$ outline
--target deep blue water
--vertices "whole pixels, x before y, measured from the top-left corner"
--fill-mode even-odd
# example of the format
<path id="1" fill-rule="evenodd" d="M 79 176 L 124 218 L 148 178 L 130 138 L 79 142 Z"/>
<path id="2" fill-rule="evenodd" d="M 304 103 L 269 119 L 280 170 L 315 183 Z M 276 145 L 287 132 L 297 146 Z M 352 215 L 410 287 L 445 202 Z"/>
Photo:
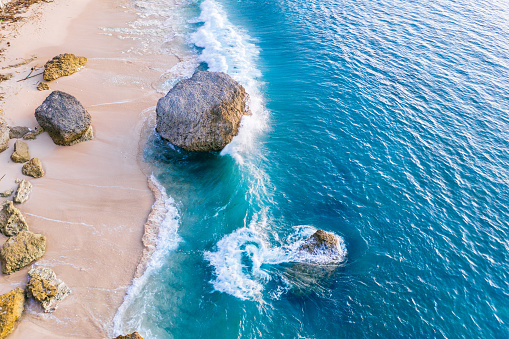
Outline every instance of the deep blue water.
<path id="1" fill-rule="evenodd" d="M 244 85 L 251 96 L 252 117 L 247 118 L 238 138 L 221 154 L 193 154 L 176 149 L 153 134 L 145 149 L 145 160 L 153 165 L 154 177 L 166 189 L 168 209 L 156 258 L 118 313 L 124 330 L 137 330 L 147 338 L 358 338 L 362 337 L 441 338 L 509 338 L 509 6 L 502 1 L 432 0 L 417 1 L 323 0 L 206 0 L 188 3 L 184 13 L 190 16 L 188 41 L 205 69 L 227 72 Z M 295 245 L 319 227 L 343 238 L 347 259 L 331 278 L 315 286 L 305 295 L 294 294 L 285 271 L 295 260 Z"/>

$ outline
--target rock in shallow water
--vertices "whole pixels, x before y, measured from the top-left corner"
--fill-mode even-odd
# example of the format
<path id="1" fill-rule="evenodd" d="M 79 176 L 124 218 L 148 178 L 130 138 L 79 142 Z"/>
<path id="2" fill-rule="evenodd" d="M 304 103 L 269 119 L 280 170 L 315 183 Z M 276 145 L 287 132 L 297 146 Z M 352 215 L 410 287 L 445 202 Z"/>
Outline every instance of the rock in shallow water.
<path id="1" fill-rule="evenodd" d="M 21 316 L 23 312 L 24 308 L 25 298 L 25 293 L 21 288 L 17 288 L 7 293 L 0 296 L 0 339 L 4 338 L 10 334 L 14 328 L 17 321 Z"/>
<path id="2" fill-rule="evenodd" d="M 71 291 L 67 285 L 61 280 L 57 278 L 55 272 L 49 268 L 40 267 L 36 268 L 32 268 L 28 274 L 30 278 L 27 287 L 28 296 L 32 296 L 36 300 L 40 302 L 45 312 L 51 312 L 55 311 L 61 301 L 71 293 Z"/>
<path id="3" fill-rule="evenodd" d="M 144 339 L 137 333 L 139 332 L 134 332 L 134 333 L 126 335 L 120 335 L 114 338 L 115 339 Z"/>
<path id="4" fill-rule="evenodd" d="M 58 91 L 53 91 L 35 111 L 35 116 L 39 124 L 50 136 L 55 144 L 60 145 L 69 146 L 84 141 L 93 139 L 93 133 L 91 123 L 91 116 L 75 97 L 64 92 Z"/>
<path id="5" fill-rule="evenodd" d="M 76 55 L 67 53 L 56 56 L 45 64 L 45 68 L 43 76 L 44 80 L 51 81 L 59 78 L 63 76 L 67 76 L 75 73 L 85 66 L 88 58 L 82 57 L 77 57 Z"/>
<path id="6" fill-rule="evenodd" d="M 29 231 L 20 231 L 17 235 L 10 238 L 6 241 L 0 250 L 0 260 L 2 264 L 2 272 L 5 274 L 10 274 L 15 272 L 30 264 L 32 262 L 42 257 L 46 249 L 46 238 L 42 235 L 33 233 Z"/>
<path id="7" fill-rule="evenodd" d="M 28 226 L 22 214 L 14 205 L 12 201 L 5 201 L 0 207 L 0 232 L 6 236 L 10 237 L 15 235 L 22 231 L 28 230 Z"/>
<path id="8" fill-rule="evenodd" d="M 194 74 L 191 78 L 180 81 L 175 87 L 170 90 L 166 96 L 160 99 L 157 105 L 157 132 L 165 139 L 177 146 L 189 151 L 221 151 L 232 139 L 238 132 L 242 116 L 247 114 L 246 107 L 247 94 L 242 86 L 225 73 L 201 71 Z"/>

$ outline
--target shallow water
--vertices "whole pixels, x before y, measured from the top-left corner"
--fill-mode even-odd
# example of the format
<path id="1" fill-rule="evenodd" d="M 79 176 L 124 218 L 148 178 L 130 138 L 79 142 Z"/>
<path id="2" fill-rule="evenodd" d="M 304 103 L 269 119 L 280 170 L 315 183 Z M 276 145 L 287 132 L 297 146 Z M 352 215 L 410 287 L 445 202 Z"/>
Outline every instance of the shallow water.
<path id="1" fill-rule="evenodd" d="M 190 76 L 196 67 L 228 73 L 247 88 L 253 115 L 244 119 L 240 135 L 220 154 L 193 154 L 177 149 L 153 135 L 146 144 L 144 158 L 153 166 L 154 176 L 167 192 L 166 217 L 156 253 L 146 274 L 135 282 L 116 318 L 116 331 L 138 331 L 147 338 L 222 338 L 453 337 L 509 337 L 508 238 L 509 202 L 509 8 L 501 1 L 362 1 L 296 0 L 260 1 L 206 0 L 181 4 L 175 11 L 185 22 L 183 34 L 187 42 L 186 61 L 196 63 L 177 76 Z M 319 227 L 343 238 L 345 261 L 329 280 L 321 281 L 304 295 L 293 294 L 287 268 L 301 260 L 295 252 L 302 240 Z M 173 85 L 170 77 L 161 90 Z"/>

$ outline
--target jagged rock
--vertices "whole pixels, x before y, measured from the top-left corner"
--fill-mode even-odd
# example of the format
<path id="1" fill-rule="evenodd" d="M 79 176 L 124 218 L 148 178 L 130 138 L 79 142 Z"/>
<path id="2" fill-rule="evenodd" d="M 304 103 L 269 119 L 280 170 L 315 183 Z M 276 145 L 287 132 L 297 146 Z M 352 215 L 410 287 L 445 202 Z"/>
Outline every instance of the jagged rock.
<path id="1" fill-rule="evenodd" d="M 14 205 L 12 201 L 5 201 L 0 207 L 0 232 L 9 237 L 17 234 L 21 231 L 25 231 L 28 230 L 28 226 L 22 214 Z"/>
<path id="2" fill-rule="evenodd" d="M 18 126 L 13 126 L 15 127 L 10 127 L 10 131 L 9 135 L 10 139 L 18 139 L 24 137 L 28 132 L 29 134 L 30 130 L 28 127 Z"/>
<path id="3" fill-rule="evenodd" d="M 28 181 L 24 180 L 20 180 L 18 188 L 13 199 L 14 202 L 19 204 L 23 203 L 28 199 L 32 189 L 32 184 Z"/>
<path id="4" fill-rule="evenodd" d="M 50 90 L 49 84 L 40 82 L 37 86 L 37 90 L 42 91 L 46 90 Z"/>
<path id="5" fill-rule="evenodd" d="M 27 287 L 27 295 L 32 297 L 36 300 L 40 302 L 45 312 L 51 312 L 55 311 L 61 301 L 71 293 L 70 288 L 61 280 L 57 278 L 53 270 L 41 267 L 42 268 L 32 268 L 28 274 L 30 278 Z"/>
<path id="6" fill-rule="evenodd" d="M 144 339 L 137 333 L 139 332 L 133 332 L 135 333 L 124 335 L 120 335 L 114 338 L 115 339 Z"/>
<path id="7" fill-rule="evenodd" d="M 0 260 L 2 264 L 2 272 L 5 274 L 10 274 L 17 271 L 43 256 L 46 249 L 46 237 L 42 235 L 33 233 L 29 231 L 20 231 L 17 235 L 10 238 L 6 241 L 0 250 Z"/>
<path id="8" fill-rule="evenodd" d="M 201 71 L 196 73 L 189 79 L 182 80 L 168 92 L 166 96 L 159 100 L 157 106 L 157 132 L 165 139 L 177 146 L 189 151 L 220 151 L 237 135 L 242 116 L 247 114 L 246 107 L 247 94 L 242 86 L 225 73 Z"/>
<path id="9" fill-rule="evenodd" d="M 43 133 L 44 131 L 45 130 L 41 127 L 39 126 L 34 129 L 34 130 L 29 132 L 25 135 L 23 137 L 24 140 L 35 140 L 37 136 Z"/>
<path id="10" fill-rule="evenodd" d="M 0 296 L 0 339 L 7 337 L 13 330 L 17 321 L 21 316 L 23 312 L 24 308 L 25 298 L 25 293 L 21 288 L 17 288 L 9 292 Z"/>
<path id="11" fill-rule="evenodd" d="M 9 129 L 5 124 L 1 124 L 0 122 L 0 153 L 4 151 L 8 148 L 9 139 Z"/>
<path id="12" fill-rule="evenodd" d="M 12 195 L 14 191 L 14 189 L 11 189 L 0 193 L 0 197 L 8 197 Z"/>
<path id="13" fill-rule="evenodd" d="M 291 283 L 292 287 L 291 291 L 297 295 L 305 295 L 313 291 L 318 292 L 325 287 L 336 270 L 345 259 L 345 255 L 344 251 L 341 247 L 337 236 L 331 233 L 319 229 L 304 242 L 299 249 L 302 254 L 301 261 L 290 266 L 285 272 L 285 276 Z"/>
<path id="14" fill-rule="evenodd" d="M 42 164 L 38 158 L 32 158 L 30 161 L 23 165 L 22 170 L 22 174 L 36 178 L 38 178 L 43 177 L 45 173 L 43 169 Z"/>
<path id="15" fill-rule="evenodd" d="M 67 76 L 75 73 L 85 66 L 88 58 L 82 57 L 78 57 L 73 54 L 65 53 L 57 56 L 52 59 L 45 64 L 45 68 L 43 76 L 44 80 L 48 81 L 52 81 L 59 78 L 63 76 Z"/>
<path id="16" fill-rule="evenodd" d="M 91 123 L 91 116 L 75 97 L 64 92 L 58 91 L 53 91 L 35 111 L 35 116 L 40 126 L 49 133 L 55 144 L 67 146 L 80 142 L 92 139 L 93 133 Z"/>
<path id="17" fill-rule="evenodd" d="M 17 163 L 24 163 L 30 160 L 30 157 L 28 145 L 24 142 L 20 140 L 16 140 L 14 147 L 14 151 L 11 156 L 11 160 L 12 160 Z"/>

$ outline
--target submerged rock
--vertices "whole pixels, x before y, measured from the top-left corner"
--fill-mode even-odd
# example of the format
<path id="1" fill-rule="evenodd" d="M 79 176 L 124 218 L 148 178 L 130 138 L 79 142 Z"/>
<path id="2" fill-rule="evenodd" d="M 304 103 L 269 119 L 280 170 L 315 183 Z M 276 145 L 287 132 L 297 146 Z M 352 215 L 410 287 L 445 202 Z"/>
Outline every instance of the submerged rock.
<path id="1" fill-rule="evenodd" d="M 10 274 L 21 269 L 44 255 L 46 248 L 46 238 L 42 235 L 33 233 L 29 231 L 20 231 L 17 235 L 10 238 L 6 241 L 0 250 L 0 260 L 2 264 L 2 272 L 5 274 Z"/>
<path id="2" fill-rule="evenodd" d="M 135 333 L 124 335 L 120 335 L 114 338 L 115 339 L 144 339 L 137 333 L 139 332 L 133 332 Z"/>
<path id="3" fill-rule="evenodd" d="M 71 293 L 70 288 L 61 280 L 57 278 L 53 270 L 47 268 L 41 267 L 39 268 L 32 268 L 28 274 L 30 278 L 27 287 L 27 295 L 32 297 L 36 300 L 40 302 L 45 312 L 51 312 L 55 311 L 61 301 Z"/>
<path id="4" fill-rule="evenodd" d="M 67 76 L 75 73 L 85 66 L 88 58 L 82 57 L 77 57 L 76 55 L 67 53 L 56 56 L 45 64 L 45 68 L 43 76 L 44 80 L 48 81 L 52 81 L 59 78 L 63 76 Z"/>
<path id="5" fill-rule="evenodd" d="M 45 173 L 43 169 L 42 164 L 38 158 L 32 158 L 30 161 L 23 165 L 22 170 L 22 174 L 36 178 L 38 178 L 43 177 Z"/>
<path id="6" fill-rule="evenodd" d="M 28 145 L 24 142 L 20 140 L 16 140 L 15 144 L 14 145 L 14 151 L 11 156 L 11 160 L 17 163 L 24 163 L 30 160 L 30 157 Z"/>
<path id="7" fill-rule="evenodd" d="M 16 191 L 15 195 L 13 199 L 14 202 L 19 204 L 23 203 L 28 199 L 32 189 L 32 185 L 29 181 L 25 180 L 21 180 Z"/>
<path id="8" fill-rule="evenodd" d="M 21 316 L 23 312 L 24 308 L 25 298 L 25 293 L 21 288 L 17 288 L 9 292 L 0 296 L 0 339 L 7 337 L 13 330 L 17 321 Z"/>
<path id="9" fill-rule="evenodd" d="M 46 83 L 40 82 L 37 86 L 37 90 L 42 91 L 46 90 L 50 90 L 50 88 L 48 84 Z"/>
<path id="10" fill-rule="evenodd" d="M 9 146 L 9 138 L 10 140 L 9 133 L 9 129 L 5 124 L 1 124 L 0 122 L 0 153 L 6 150 Z"/>
<path id="11" fill-rule="evenodd" d="M 18 139 L 24 137 L 28 132 L 29 134 L 30 130 L 28 127 L 18 126 L 13 126 L 15 127 L 10 127 L 10 133 L 9 135 L 11 139 Z"/>
<path id="12" fill-rule="evenodd" d="M 67 146 L 75 144 L 83 141 L 90 140 L 94 137 L 91 124 L 91 116 L 77 99 L 73 96 L 64 92 L 58 91 L 53 91 L 35 111 L 35 116 L 39 124 L 50 136 L 55 144 Z"/>
<path id="13" fill-rule="evenodd" d="M 232 139 L 238 132 L 242 116 L 247 114 L 246 107 L 247 94 L 242 86 L 225 73 L 201 71 L 196 73 L 189 79 L 182 80 L 168 92 L 166 96 L 159 100 L 157 106 L 157 132 L 165 139 L 177 146 L 189 151 L 221 151 Z"/>
<path id="14" fill-rule="evenodd" d="M 15 235 L 22 231 L 28 230 L 28 226 L 22 214 L 14 205 L 12 201 L 5 201 L 0 207 L 0 232 L 6 236 L 10 237 Z"/>

